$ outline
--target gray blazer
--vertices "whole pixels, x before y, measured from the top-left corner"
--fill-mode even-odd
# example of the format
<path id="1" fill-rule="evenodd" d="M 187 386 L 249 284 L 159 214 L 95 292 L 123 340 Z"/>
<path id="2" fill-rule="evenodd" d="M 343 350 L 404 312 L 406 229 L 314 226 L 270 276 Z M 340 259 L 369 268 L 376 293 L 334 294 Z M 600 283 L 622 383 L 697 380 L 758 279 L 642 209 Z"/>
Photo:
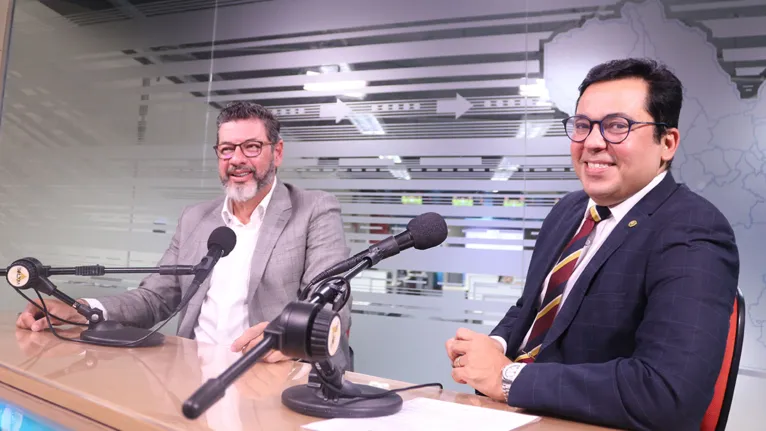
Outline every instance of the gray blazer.
<path id="1" fill-rule="evenodd" d="M 277 180 L 272 199 L 267 208 L 253 256 L 248 297 L 250 326 L 276 318 L 288 303 L 297 299 L 298 288 L 303 288 L 320 272 L 349 256 L 350 250 L 346 244 L 339 204 L 334 196 L 326 192 L 304 190 Z M 148 328 L 165 319 L 172 313 L 186 294 L 193 276 L 173 276 L 153 274 L 144 279 L 137 289 L 112 296 L 98 298 L 106 310 L 109 319 L 135 326 Z M 183 209 L 172 242 L 157 265 L 195 265 L 207 254 L 207 240 L 212 230 L 224 224 L 221 215 L 224 197 L 193 205 Z M 190 301 L 186 309 L 180 311 L 177 333 L 180 337 L 193 338 L 201 307 L 210 285 L 209 276 Z M 344 328 L 350 328 L 350 301 L 341 313 Z"/>

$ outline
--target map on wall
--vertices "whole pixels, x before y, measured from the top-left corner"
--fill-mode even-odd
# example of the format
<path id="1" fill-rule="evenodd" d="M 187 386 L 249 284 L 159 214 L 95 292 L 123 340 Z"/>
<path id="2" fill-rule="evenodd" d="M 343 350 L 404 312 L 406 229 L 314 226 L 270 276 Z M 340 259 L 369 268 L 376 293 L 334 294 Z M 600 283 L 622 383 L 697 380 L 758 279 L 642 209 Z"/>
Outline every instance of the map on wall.
<path id="1" fill-rule="evenodd" d="M 702 30 L 690 27 L 678 20 L 666 18 L 664 5 L 657 1 L 648 1 L 640 4 L 628 3 L 621 8 L 621 18 L 588 20 L 579 28 L 561 33 L 543 46 L 544 60 L 544 76 L 551 100 L 564 112 L 573 113 L 578 95 L 577 88 L 591 66 L 611 59 L 629 57 L 650 57 L 663 62 L 675 72 L 685 86 L 684 103 L 680 121 L 681 145 L 673 163 L 674 178 L 714 203 L 734 227 L 740 255 L 740 287 L 747 304 L 747 323 L 742 361 L 742 367 L 764 368 L 766 353 L 766 265 L 762 262 L 763 242 L 766 236 L 766 94 L 762 85 L 755 98 L 743 99 L 729 75 L 719 65 L 716 49 Z"/>

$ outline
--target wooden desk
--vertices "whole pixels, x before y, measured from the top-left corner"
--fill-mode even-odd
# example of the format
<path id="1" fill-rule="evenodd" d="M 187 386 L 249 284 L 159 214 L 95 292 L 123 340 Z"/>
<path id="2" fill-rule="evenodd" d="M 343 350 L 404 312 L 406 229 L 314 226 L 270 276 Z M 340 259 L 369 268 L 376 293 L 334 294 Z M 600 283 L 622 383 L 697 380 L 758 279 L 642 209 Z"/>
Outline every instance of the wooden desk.
<path id="1" fill-rule="evenodd" d="M 276 364 L 257 364 L 242 376 L 227 392 L 226 396 L 197 420 L 187 420 L 181 412 L 182 403 L 208 378 L 216 376 L 240 356 L 223 347 L 208 345 L 176 337 L 168 337 L 163 346 L 130 349 L 93 346 L 60 340 L 48 332 L 38 333 L 14 328 L 16 314 L 0 314 L 0 399 L 74 430 L 115 429 L 128 430 L 196 430 L 219 429 L 230 431 L 245 430 L 299 430 L 302 425 L 323 419 L 298 414 L 281 405 L 280 393 L 289 386 L 306 383 L 309 365 L 297 362 L 287 362 Z M 501 410 L 513 410 L 507 406 L 482 397 L 431 388 L 401 392 L 403 398 L 425 397 Z M 601 428 L 550 418 L 545 418 L 525 428 L 530 431 L 555 430 L 596 430 Z M 383 382 L 392 388 L 403 387 L 406 383 L 354 373 L 347 373 L 347 379 L 357 383 Z M 78 331 L 68 330 L 61 334 L 76 338 Z"/>

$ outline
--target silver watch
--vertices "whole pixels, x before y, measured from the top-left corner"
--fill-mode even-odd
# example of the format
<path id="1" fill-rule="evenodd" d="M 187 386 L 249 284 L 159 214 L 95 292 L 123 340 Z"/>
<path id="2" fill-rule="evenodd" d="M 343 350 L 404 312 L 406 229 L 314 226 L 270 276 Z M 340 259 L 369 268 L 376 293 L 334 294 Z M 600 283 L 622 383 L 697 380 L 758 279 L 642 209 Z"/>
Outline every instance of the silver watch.
<path id="1" fill-rule="evenodd" d="M 504 399 L 507 404 L 510 387 L 513 382 L 525 364 L 521 363 L 512 363 L 505 366 L 502 370 L 502 382 L 501 386 L 503 393 Z"/>

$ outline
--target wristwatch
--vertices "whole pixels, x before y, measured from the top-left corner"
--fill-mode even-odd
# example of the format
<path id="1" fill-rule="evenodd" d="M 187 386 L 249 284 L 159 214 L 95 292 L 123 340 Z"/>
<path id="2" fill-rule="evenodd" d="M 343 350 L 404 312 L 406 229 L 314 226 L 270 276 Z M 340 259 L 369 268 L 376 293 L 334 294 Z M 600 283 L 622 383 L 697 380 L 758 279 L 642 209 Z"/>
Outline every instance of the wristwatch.
<path id="1" fill-rule="evenodd" d="M 525 364 L 523 363 L 512 363 L 505 366 L 502 370 L 502 382 L 501 386 L 504 398 L 507 404 L 510 387 L 513 382 L 518 375 Z"/>

